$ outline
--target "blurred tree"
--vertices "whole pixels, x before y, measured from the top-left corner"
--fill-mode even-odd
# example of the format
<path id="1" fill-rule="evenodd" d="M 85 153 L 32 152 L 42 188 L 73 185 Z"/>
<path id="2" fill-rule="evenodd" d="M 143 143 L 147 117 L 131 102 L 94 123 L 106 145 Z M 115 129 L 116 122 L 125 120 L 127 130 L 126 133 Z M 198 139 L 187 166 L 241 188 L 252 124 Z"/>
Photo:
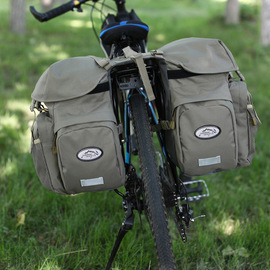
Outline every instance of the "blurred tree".
<path id="1" fill-rule="evenodd" d="M 263 46 L 267 46 L 270 45 L 270 0 L 262 0 L 261 15 L 261 43 Z"/>
<path id="2" fill-rule="evenodd" d="M 237 0 L 227 0 L 226 11 L 226 13 L 225 20 L 227 24 L 238 24 L 240 21 L 240 12 L 239 1 Z"/>
<path id="3" fill-rule="evenodd" d="M 10 3 L 10 30 L 15 33 L 20 34 L 24 34 L 26 29 L 25 7 L 25 0 L 11 0 Z"/>

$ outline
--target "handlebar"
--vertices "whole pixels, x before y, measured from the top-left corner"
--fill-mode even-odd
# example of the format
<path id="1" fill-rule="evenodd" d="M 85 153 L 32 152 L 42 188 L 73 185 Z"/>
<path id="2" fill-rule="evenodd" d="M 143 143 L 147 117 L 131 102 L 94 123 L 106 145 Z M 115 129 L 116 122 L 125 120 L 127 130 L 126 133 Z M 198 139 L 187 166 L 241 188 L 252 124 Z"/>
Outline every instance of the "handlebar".
<path id="1" fill-rule="evenodd" d="M 67 12 L 75 9 L 76 8 L 80 8 L 80 5 L 90 0 L 72 0 L 67 3 L 62 5 L 58 7 L 43 13 L 38 12 L 33 6 L 30 6 L 30 11 L 36 19 L 40 21 L 41 22 L 47 21 L 54 18 Z"/>
<path id="2" fill-rule="evenodd" d="M 77 11 L 82 11 L 81 8 L 81 4 L 83 4 L 89 1 L 96 2 L 100 1 L 98 0 L 72 0 L 67 3 L 43 13 L 38 12 L 35 8 L 34 6 L 30 6 L 30 11 L 32 14 L 38 21 L 43 22 L 47 21 L 63 14 L 67 12 L 72 11 L 75 9 L 79 10 Z M 116 3 L 118 11 L 123 12 L 125 11 L 125 0 L 114 0 Z"/>

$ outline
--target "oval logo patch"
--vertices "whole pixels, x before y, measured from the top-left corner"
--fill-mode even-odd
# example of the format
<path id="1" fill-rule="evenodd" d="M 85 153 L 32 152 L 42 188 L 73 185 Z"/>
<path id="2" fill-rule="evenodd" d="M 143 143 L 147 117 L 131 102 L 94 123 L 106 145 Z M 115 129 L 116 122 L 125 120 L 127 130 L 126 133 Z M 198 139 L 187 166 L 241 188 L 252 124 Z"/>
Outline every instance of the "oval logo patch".
<path id="1" fill-rule="evenodd" d="M 195 131 L 195 136 L 200 139 L 211 139 L 218 136 L 221 132 L 221 129 L 219 127 L 212 125 L 208 125 L 210 126 L 203 126 L 199 128 Z"/>
<path id="2" fill-rule="evenodd" d="M 99 148 L 93 147 L 88 147 L 81 150 L 77 153 L 77 158 L 82 161 L 93 161 L 98 159 L 103 155 L 103 151 Z"/>

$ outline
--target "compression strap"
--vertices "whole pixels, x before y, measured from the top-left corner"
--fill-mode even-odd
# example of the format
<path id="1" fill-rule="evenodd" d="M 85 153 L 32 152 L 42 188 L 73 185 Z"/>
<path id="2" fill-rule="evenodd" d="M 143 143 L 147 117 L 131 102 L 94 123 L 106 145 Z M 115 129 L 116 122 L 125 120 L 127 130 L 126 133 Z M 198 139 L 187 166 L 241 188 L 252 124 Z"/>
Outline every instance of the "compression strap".
<path id="1" fill-rule="evenodd" d="M 149 100 L 150 101 L 151 101 L 155 100 L 155 96 L 150 82 L 143 58 L 141 53 L 134 52 L 129 46 L 123 49 L 123 50 L 125 57 L 134 60 L 138 67 L 139 71 L 143 84 L 145 88 L 146 93 Z"/>

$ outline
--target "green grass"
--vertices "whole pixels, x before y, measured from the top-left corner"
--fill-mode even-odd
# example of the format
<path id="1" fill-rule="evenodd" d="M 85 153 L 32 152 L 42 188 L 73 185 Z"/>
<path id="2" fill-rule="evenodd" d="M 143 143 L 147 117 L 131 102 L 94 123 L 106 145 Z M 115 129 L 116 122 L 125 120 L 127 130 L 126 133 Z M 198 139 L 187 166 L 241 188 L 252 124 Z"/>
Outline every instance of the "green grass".
<path id="1" fill-rule="evenodd" d="M 3 3 L 0 9 L 1 22 L 0 27 L 0 221 L 0 269 L 57 269 L 103 269 L 107 261 L 124 214 L 121 205 L 121 199 L 112 192 L 93 193 L 70 197 L 53 194 L 42 187 L 36 175 L 29 150 L 30 142 L 30 127 L 33 116 L 29 111 L 31 93 L 39 77 L 49 65 L 64 58 L 85 55 L 103 55 L 89 26 L 88 7 L 83 14 L 73 13 L 40 25 L 28 13 L 27 18 L 27 33 L 23 36 L 16 36 L 8 32 L 8 5 Z M 156 49 L 173 40 L 192 36 L 222 39 L 233 53 L 242 72 L 245 76 L 257 110 L 263 124 L 256 137 L 257 153 L 251 167 L 205 177 L 209 186 L 211 197 L 193 206 L 196 215 L 207 214 L 206 218 L 197 220 L 188 231 L 188 244 L 181 243 L 175 231 L 172 232 L 176 259 L 183 269 L 270 269 L 270 195 L 270 166 L 268 162 L 270 155 L 269 133 L 270 121 L 269 103 L 270 104 L 269 78 L 270 48 L 262 48 L 259 43 L 259 7 L 253 3 L 245 5 L 242 9 L 242 23 L 236 26 L 224 25 L 223 18 L 225 3 L 220 1 L 133 0 L 128 2 L 128 7 L 133 7 L 144 21 L 150 25 L 148 49 Z M 157 263 L 150 233 L 145 220 L 142 229 L 137 216 L 134 229 L 126 236 L 114 264 L 115 269 L 157 269 Z M 20 225 L 17 218 L 24 216 L 26 220 Z M 37 1 L 32 0 L 27 3 L 37 5 Z M 98 17 L 95 22 L 100 27 Z"/>

